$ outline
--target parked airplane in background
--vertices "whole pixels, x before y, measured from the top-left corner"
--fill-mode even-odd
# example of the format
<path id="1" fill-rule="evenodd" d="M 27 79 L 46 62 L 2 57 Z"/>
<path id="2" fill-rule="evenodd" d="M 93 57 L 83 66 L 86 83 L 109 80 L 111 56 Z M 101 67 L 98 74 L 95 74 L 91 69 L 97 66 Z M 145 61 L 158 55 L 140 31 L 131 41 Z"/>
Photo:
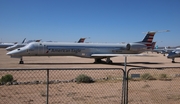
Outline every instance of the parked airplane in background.
<path id="1" fill-rule="evenodd" d="M 103 59 L 106 58 L 106 63 L 112 63 L 112 60 L 109 59 L 112 57 L 127 55 L 136 55 L 141 53 L 145 51 L 151 50 L 152 46 L 152 42 L 155 34 L 157 32 L 148 32 L 142 41 L 138 42 L 129 43 L 125 44 L 115 43 L 84 43 L 78 44 L 80 43 L 75 43 L 49 42 L 32 42 L 23 47 L 16 49 L 7 53 L 7 55 L 10 55 L 12 59 L 13 58 L 20 58 L 20 60 L 19 64 L 23 64 L 23 56 L 75 56 L 87 58 L 93 58 L 95 59 L 95 63 L 100 63 L 102 58 Z"/>
<path id="2" fill-rule="evenodd" d="M 80 38 L 78 42 L 79 43 L 84 43 L 84 42 L 86 38 Z"/>
<path id="3" fill-rule="evenodd" d="M 0 48 L 6 48 L 10 46 L 12 46 L 18 43 L 16 42 L 0 42 Z"/>
<path id="4" fill-rule="evenodd" d="M 155 52 L 163 54 L 163 56 L 164 56 L 175 49 L 176 48 L 169 48 L 165 47 L 163 48 L 157 48 L 153 49 L 153 52 Z"/>
<path id="5" fill-rule="evenodd" d="M 172 63 L 175 63 L 175 58 L 180 58 L 180 48 L 176 48 L 176 49 L 168 53 L 167 58 L 172 59 Z"/>
<path id="6" fill-rule="evenodd" d="M 6 50 L 8 51 L 12 51 L 13 50 L 24 46 L 31 42 L 40 42 L 42 40 L 30 40 L 26 42 L 26 38 L 21 42 L 23 43 L 18 44 L 20 43 L 15 44 L 12 46 L 7 47 Z"/>

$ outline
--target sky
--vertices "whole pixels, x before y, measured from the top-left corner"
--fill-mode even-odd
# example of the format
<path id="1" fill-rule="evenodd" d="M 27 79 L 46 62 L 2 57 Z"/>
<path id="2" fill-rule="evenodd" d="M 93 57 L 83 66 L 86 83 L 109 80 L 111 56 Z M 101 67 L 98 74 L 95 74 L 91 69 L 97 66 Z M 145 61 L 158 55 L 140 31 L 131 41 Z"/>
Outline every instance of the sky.
<path id="1" fill-rule="evenodd" d="M 73 42 L 78 41 L 79 38 L 83 37 L 87 38 L 85 42 L 99 42 L 97 43 L 105 42 L 109 43 L 132 42 L 140 41 L 145 37 L 145 32 L 152 31 L 170 30 L 170 32 L 157 32 L 154 38 L 154 40 L 158 46 L 179 46 L 180 44 L 180 0 L 0 0 L 0 42 L 21 42 L 25 37 L 27 40 L 36 39 L 40 39 L 44 41 L 50 41 Z"/>

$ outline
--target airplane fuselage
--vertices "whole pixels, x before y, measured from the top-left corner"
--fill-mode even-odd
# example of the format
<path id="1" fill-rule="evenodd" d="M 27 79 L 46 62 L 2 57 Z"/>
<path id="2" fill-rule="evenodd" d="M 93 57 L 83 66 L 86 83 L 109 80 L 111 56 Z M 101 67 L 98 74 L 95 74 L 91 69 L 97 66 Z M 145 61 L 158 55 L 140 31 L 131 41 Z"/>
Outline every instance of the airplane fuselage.
<path id="1" fill-rule="evenodd" d="M 95 60 L 94 64 L 95 63 L 99 63 L 102 62 L 101 59 L 106 58 L 106 63 L 112 63 L 112 60 L 110 60 L 111 57 L 122 56 L 132 55 L 136 55 L 142 53 L 142 52 L 151 50 L 153 45 L 153 38 L 156 32 L 148 32 L 142 41 L 124 44 L 116 43 L 76 43 L 52 42 L 32 42 L 23 47 L 16 49 L 7 53 L 7 55 L 11 56 L 13 58 L 20 58 L 19 64 L 23 64 L 24 62 L 22 57 L 27 56 L 75 56 L 87 58 L 94 58 Z"/>
<path id="2" fill-rule="evenodd" d="M 85 57 L 90 58 L 92 54 L 137 54 L 143 52 L 141 51 L 147 47 L 142 44 L 138 43 L 130 43 L 130 45 L 125 44 L 113 43 L 115 44 L 101 43 L 80 43 L 82 44 L 76 43 L 71 43 L 53 42 L 34 42 L 30 43 L 24 47 L 16 49 L 6 54 L 10 54 L 12 58 L 13 57 L 30 56 L 74 56 Z"/>
<path id="3" fill-rule="evenodd" d="M 0 48 L 6 48 L 14 45 L 14 43 L 0 43 Z"/>

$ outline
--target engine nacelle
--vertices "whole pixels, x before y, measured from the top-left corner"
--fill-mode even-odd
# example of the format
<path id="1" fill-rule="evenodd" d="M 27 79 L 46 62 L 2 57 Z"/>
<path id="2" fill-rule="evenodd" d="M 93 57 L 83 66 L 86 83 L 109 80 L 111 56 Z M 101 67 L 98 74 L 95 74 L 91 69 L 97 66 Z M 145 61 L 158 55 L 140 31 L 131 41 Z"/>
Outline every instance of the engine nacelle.
<path id="1" fill-rule="evenodd" d="M 137 43 L 128 43 L 126 46 L 126 50 L 133 51 L 140 51 L 147 50 L 147 46 L 145 44 Z"/>

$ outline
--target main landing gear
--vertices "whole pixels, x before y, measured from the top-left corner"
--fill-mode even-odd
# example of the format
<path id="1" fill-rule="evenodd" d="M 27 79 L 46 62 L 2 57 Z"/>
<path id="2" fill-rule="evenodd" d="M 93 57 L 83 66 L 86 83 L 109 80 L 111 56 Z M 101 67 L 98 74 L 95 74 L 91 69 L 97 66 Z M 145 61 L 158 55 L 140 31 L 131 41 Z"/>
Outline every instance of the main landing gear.
<path id="1" fill-rule="evenodd" d="M 111 59 L 109 57 L 106 59 L 106 63 L 111 64 L 113 63 Z"/>
<path id="2" fill-rule="evenodd" d="M 22 58 L 20 58 L 19 64 L 24 64 L 24 62 Z"/>
<path id="3" fill-rule="evenodd" d="M 113 63 L 112 60 L 111 61 L 109 57 L 108 57 L 105 62 L 100 59 L 96 58 L 95 59 L 94 63 L 97 63 L 95 64 L 99 63 L 103 63 L 112 64 Z"/>
<path id="4" fill-rule="evenodd" d="M 102 63 L 102 60 L 100 59 L 95 59 L 94 63 L 97 64 L 98 63 Z"/>
<path id="5" fill-rule="evenodd" d="M 172 58 L 172 63 L 175 63 L 175 58 Z"/>

